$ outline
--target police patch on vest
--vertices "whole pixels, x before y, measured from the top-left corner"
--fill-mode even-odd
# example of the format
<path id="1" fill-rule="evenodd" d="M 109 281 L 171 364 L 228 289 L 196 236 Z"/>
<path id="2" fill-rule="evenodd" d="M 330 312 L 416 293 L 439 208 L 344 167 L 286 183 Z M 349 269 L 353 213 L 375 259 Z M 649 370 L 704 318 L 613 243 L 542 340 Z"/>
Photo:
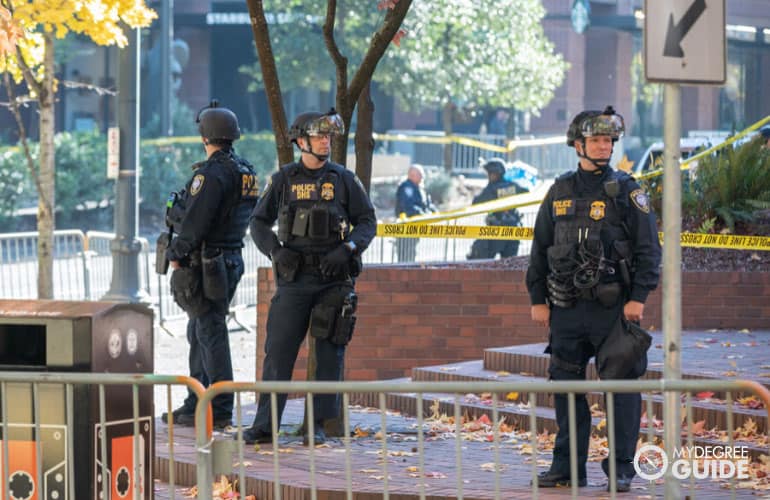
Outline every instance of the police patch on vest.
<path id="1" fill-rule="evenodd" d="M 321 198 L 324 200 L 329 201 L 334 199 L 334 183 L 326 182 L 321 185 Z"/>
<path id="2" fill-rule="evenodd" d="M 593 201 L 591 205 L 589 213 L 590 218 L 598 221 L 605 217 L 605 210 L 606 206 L 605 202 L 601 201 Z"/>
<path id="3" fill-rule="evenodd" d="M 317 191 L 315 183 L 300 183 L 296 184 L 291 184 L 291 201 L 308 200 L 317 200 Z"/>
<path id="4" fill-rule="evenodd" d="M 204 175 L 196 175 L 193 179 L 191 184 L 190 191 L 191 196 L 197 195 L 201 190 L 203 186 L 205 179 Z"/>
<path id="5" fill-rule="evenodd" d="M 634 205 L 641 211 L 645 213 L 650 213 L 650 208 L 649 199 L 646 193 L 641 189 L 636 189 L 630 193 L 630 198 Z"/>
<path id="6" fill-rule="evenodd" d="M 556 217 L 560 216 L 571 215 L 575 213 L 575 207 L 572 199 L 568 199 L 566 200 L 555 200 L 552 205 L 553 211 L 553 215 Z"/>

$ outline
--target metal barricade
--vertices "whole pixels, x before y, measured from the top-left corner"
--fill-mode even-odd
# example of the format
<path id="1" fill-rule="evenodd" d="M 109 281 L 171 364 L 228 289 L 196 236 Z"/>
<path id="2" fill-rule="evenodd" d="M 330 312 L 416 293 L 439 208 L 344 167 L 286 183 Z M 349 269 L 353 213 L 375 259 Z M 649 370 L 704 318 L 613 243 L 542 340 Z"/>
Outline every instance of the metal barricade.
<path id="1" fill-rule="evenodd" d="M 38 232 L 0 233 L 0 297 L 13 298 L 37 298 L 37 254 Z M 74 300 L 83 299 L 88 292 L 89 282 L 85 271 L 86 247 L 85 235 L 79 230 L 54 231 L 54 258 L 53 276 L 54 280 L 54 297 Z"/>
<path id="2" fill-rule="evenodd" d="M 732 401 L 733 394 L 752 393 L 760 397 L 770 415 L 770 391 L 758 382 L 739 380 L 660 380 L 481 382 L 278 382 L 250 383 L 224 382 L 215 384 L 205 391 L 196 410 L 197 480 L 199 500 L 212 500 L 213 463 L 212 450 L 214 444 L 205 431 L 207 405 L 218 394 L 236 392 L 236 419 L 240 422 L 243 414 L 239 397 L 241 392 L 259 392 L 271 394 L 273 452 L 263 453 L 272 457 L 274 491 L 271 498 L 280 499 L 282 494 L 279 455 L 276 401 L 278 393 L 305 393 L 307 432 L 309 438 L 307 483 L 311 498 L 316 498 L 321 471 L 316 468 L 316 453 L 313 441 L 314 430 L 313 397 L 320 394 L 342 393 L 344 435 L 340 439 L 344 445 L 345 490 L 348 498 L 353 498 L 349 402 L 351 394 L 375 394 L 378 400 L 381 423 L 381 458 L 377 472 L 381 483 L 383 499 L 389 498 L 389 470 L 388 437 L 386 425 L 386 394 L 408 394 L 416 397 L 417 443 L 411 447 L 419 454 L 419 463 L 414 469 L 415 477 L 424 478 L 434 456 L 426 453 L 424 408 L 423 399 L 427 394 L 446 394 L 452 397 L 456 483 L 455 498 L 463 498 L 465 484 L 462 456 L 461 396 L 471 393 L 488 393 L 492 399 L 489 408 L 491 433 L 489 470 L 495 472 L 493 498 L 506 498 L 511 495 L 502 493 L 500 456 L 501 442 L 500 395 L 514 393 L 527 394 L 528 401 L 521 411 L 528 417 L 527 436 L 532 458 L 529 473 L 531 477 L 531 498 L 538 498 L 538 419 L 537 396 L 545 394 L 568 394 L 571 476 L 577 478 L 576 422 L 575 399 L 577 394 L 605 393 L 609 457 L 610 496 L 614 499 L 616 492 L 616 473 L 614 461 L 614 425 L 613 396 L 617 393 L 685 393 L 687 443 L 692 445 L 694 421 L 691 403 L 693 393 L 704 391 L 726 392 L 728 404 Z M 242 431 L 239 427 L 236 436 L 238 444 L 239 484 L 246 485 Z M 735 448 L 733 415 L 728 405 L 726 446 Z M 418 480 L 419 498 L 435 497 L 436 491 L 429 491 L 423 480 Z M 654 419 L 650 418 L 642 430 L 652 443 L 655 434 Z M 578 498 L 578 482 L 572 481 L 571 498 Z M 647 415 L 653 415 L 652 397 L 647 397 Z M 655 482 L 650 482 L 651 497 L 655 497 Z M 436 460 L 446 464 L 446 457 L 442 455 Z M 734 494 L 736 485 L 734 480 L 729 484 Z"/>
<path id="3" fill-rule="evenodd" d="M 97 300 L 105 295 L 109 289 L 112 277 L 113 256 L 110 246 L 116 235 L 112 233 L 97 231 L 88 231 L 86 235 L 87 273 L 89 277 L 89 294 L 85 299 L 92 300 Z M 150 275 L 152 268 L 150 262 L 150 252 L 149 241 L 145 238 L 137 238 L 141 246 L 139 257 L 139 284 L 141 289 L 145 291 L 152 297 L 156 297 L 157 291 L 152 289 Z"/>
<path id="4" fill-rule="evenodd" d="M 182 386 L 202 397 L 204 389 L 198 381 L 189 377 L 142 374 L 0 372 L 0 394 L 7 395 L 10 386 L 25 386 L 31 389 L 33 423 L 20 423 L 9 421 L 9 398 L 2 398 L 2 422 L 0 426 L 3 436 L 11 436 L 20 428 L 31 440 L 21 441 L 10 438 L 3 439 L 1 452 L 2 467 L 0 472 L 6 479 L 14 466 L 14 478 L 19 477 L 19 482 L 3 481 L 3 498 L 32 498 L 21 494 L 11 495 L 10 488 L 16 487 L 43 492 L 35 497 L 63 500 L 78 500 L 82 498 L 131 498 L 135 500 L 153 498 L 151 493 L 157 486 L 151 477 L 155 459 L 153 418 L 140 414 L 139 386 L 166 386 L 169 412 L 171 411 L 171 386 Z M 109 421 L 110 410 L 105 395 L 111 386 L 132 386 L 132 418 L 116 421 Z M 44 405 L 41 396 L 51 387 L 63 389 L 66 420 L 59 425 L 41 423 Z M 85 387 L 89 391 L 98 416 L 89 422 L 88 443 L 76 442 L 74 429 L 80 425 L 77 420 L 90 417 L 84 414 L 83 399 L 76 396 Z M 169 485 L 170 498 L 175 498 L 174 455 L 174 427 L 172 421 L 168 427 Z M 76 459 L 85 448 L 85 457 L 91 457 L 91 463 L 79 463 Z M 59 443 L 56 447 L 43 442 L 47 437 Z M 210 436 L 213 429 L 204 427 L 203 433 Z M 76 471 L 91 478 L 76 477 Z M 115 491 L 116 487 L 123 489 L 118 496 Z M 143 477 L 144 481 L 130 480 Z M 93 494 L 83 494 L 87 490 Z"/>

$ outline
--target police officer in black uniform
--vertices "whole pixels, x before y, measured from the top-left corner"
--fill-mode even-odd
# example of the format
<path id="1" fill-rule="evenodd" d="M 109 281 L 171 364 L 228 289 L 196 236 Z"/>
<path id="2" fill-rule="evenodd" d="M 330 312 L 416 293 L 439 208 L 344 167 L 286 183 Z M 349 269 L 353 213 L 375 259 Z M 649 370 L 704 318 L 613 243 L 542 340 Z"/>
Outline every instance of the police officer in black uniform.
<path id="1" fill-rule="evenodd" d="M 428 194 L 422 185 L 426 173 L 420 164 L 413 164 L 408 168 L 407 177 L 398 187 L 396 193 L 396 199 L 395 214 L 397 218 L 410 217 L 431 213 L 437 211 Z M 396 238 L 397 260 L 400 262 L 414 262 L 416 258 L 416 249 L 419 239 L 411 237 L 412 238 Z"/>
<path id="2" fill-rule="evenodd" d="M 250 214 L 256 204 L 258 191 L 257 177 L 251 165 L 235 154 L 232 143 L 241 136 L 236 114 L 213 101 L 199 112 L 197 122 L 207 156 L 206 161 L 195 165 L 195 173 L 182 192 L 172 194 L 167 211 L 167 223 L 175 235 L 164 253 L 172 269 L 171 290 L 176 302 L 188 314 L 187 337 L 190 346 L 189 355 L 190 376 L 197 379 L 206 387 L 216 382 L 233 379 L 231 357 L 226 319 L 231 301 L 244 270 L 241 252 Z M 232 416 L 233 394 L 216 396 L 212 402 L 214 426 L 219 428 L 230 425 Z M 197 401 L 196 395 L 190 391 L 182 406 L 172 412 L 175 424 L 194 425 L 194 412 Z M 163 413 L 162 422 L 168 422 L 168 413 Z"/>
<path id="3" fill-rule="evenodd" d="M 300 161 L 285 165 L 273 175 L 252 214 L 251 234 L 260 250 L 272 259 L 277 288 L 268 313 L 262 381 L 290 381 L 299 349 L 309 329 L 316 342 L 316 381 L 341 381 L 345 349 L 353 333 L 357 298 L 354 289 L 354 278 L 361 272 L 361 255 L 377 233 L 374 208 L 363 186 L 355 174 L 341 165 L 328 161 L 332 136 L 343 133 L 344 126 L 341 118 L 333 109 L 327 113 L 308 112 L 298 115 L 289 129 L 290 137 L 302 153 Z M 272 441 L 270 394 L 262 393 L 260 397 L 257 415 L 251 427 L 242 433 L 247 444 Z M 314 396 L 314 443 L 324 443 L 323 422 L 338 414 L 338 396 L 331 394 Z M 279 423 L 286 401 L 286 394 L 279 394 L 277 412 Z M 277 234 L 271 229 L 278 220 Z"/>
<path id="4" fill-rule="evenodd" d="M 485 162 L 483 167 L 487 172 L 489 182 L 482 192 L 472 199 L 472 204 L 477 204 L 525 192 L 527 191 L 516 183 L 503 179 L 506 169 L 505 162 L 499 158 L 493 158 Z M 497 254 L 504 258 L 518 255 L 519 240 L 484 240 L 480 239 L 474 241 L 467 259 L 488 259 L 495 258 Z M 521 216 L 515 208 L 507 210 L 489 213 L 486 219 L 486 224 L 490 226 L 520 226 Z"/>
<path id="5" fill-rule="evenodd" d="M 630 175 L 613 170 L 609 165 L 614 143 L 624 132 L 623 119 L 609 106 L 603 111 L 583 111 L 574 118 L 567 132 L 567 145 L 575 148 L 579 161 L 578 169 L 557 178 L 539 209 L 534 230 L 534 238 L 526 281 L 531 300 L 532 320 L 551 329 L 547 351 L 551 355 L 549 371 L 551 380 L 582 380 L 590 357 L 596 354 L 610 331 L 623 320 L 638 323 L 642 318 L 646 297 L 658 284 L 661 253 L 655 217 L 646 194 Z M 629 491 L 634 474 L 633 462 L 640 425 L 641 396 L 636 394 L 615 394 L 614 400 L 617 491 Z M 540 487 L 566 486 L 570 484 L 568 405 L 566 394 L 556 394 L 555 406 L 558 429 L 551 468 L 538 476 Z M 576 394 L 578 485 L 586 485 L 586 464 L 592 417 L 584 394 Z M 646 369 L 646 355 L 629 363 L 628 379 L 639 378 Z M 606 458 L 601 467 L 608 474 L 609 466 Z"/>

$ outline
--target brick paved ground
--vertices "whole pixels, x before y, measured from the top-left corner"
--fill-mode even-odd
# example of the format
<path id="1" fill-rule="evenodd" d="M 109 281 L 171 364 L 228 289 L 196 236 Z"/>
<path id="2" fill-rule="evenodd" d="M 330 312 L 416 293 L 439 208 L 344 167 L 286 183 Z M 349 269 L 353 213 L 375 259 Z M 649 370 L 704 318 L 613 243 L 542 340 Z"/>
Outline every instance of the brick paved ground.
<path id="1" fill-rule="evenodd" d="M 370 432 L 369 436 L 351 440 L 351 472 L 354 497 L 358 500 L 381 499 L 386 486 L 390 497 L 395 500 L 419 498 L 420 484 L 424 485 L 426 498 L 456 498 L 461 487 L 465 499 L 495 498 L 495 481 L 499 481 L 499 499 L 529 498 L 533 496 L 529 484 L 532 471 L 531 455 L 522 452 L 528 444 L 525 439 L 503 442 L 499 449 L 500 474 L 494 472 L 495 453 L 492 443 L 468 439 L 460 441 L 461 471 L 456 466 L 456 440 L 451 436 L 435 436 L 425 440 L 424 476 L 420 479 L 415 424 L 415 420 L 391 414 L 387 419 L 387 461 L 382 460 L 382 440 L 373 436 L 381 427 L 379 414 L 351 410 L 351 424 Z M 315 449 L 313 455 L 315 474 L 311 475 L 310 450 L 303 446 L 300 437 L 290 435 L 302 419 L 302 400 L 291 400 L 287 406 L 279 447 L 281 497 L 285 499 L 310 499 L 311 477 L 315 480 L 318 500 L 345 498 L 345 447 L 341 440 L 332 438 L 327 445 Z M 683 371 L 709 377 L 738 377 L 758 380 L 767 383 L 770 366 L 766 353 L 770 340 L 770 332 L 703 331 L 684 333 L 683 342 Z M 273 498 L 273 464 L 272 445 L 263 445 L 258 449 L 248 445 L 244 450 L 246 494 L 255 494 L 258 500 Z M 174 498 L 184 498 L 186 487 L 196 483 L 194 435 L 191 428 L 175 428 L 174 446 L 176 485 Z M 183 334 L 174 339 L 162 338 L 156 353 L 156 372 L 186 373 L 185 343 Z M 253 380 L 253 334 L 237 334 L 233 336 L 236 380 Z M 579 497 L 609 498 L 606 488 L 606 479 L 599 466 L 598 459 L 588 463 L 589 485 L 579 490 Z M 731 498 L 731 491 L 725 485 L 701 479 L 693 491 L 682 490 L 682 498 L 714 499 Z M 156 477 L 167 477 L 169 449 L 167 426 L 156 420 Z M 618 495 L 627 498 L 645 498 L 662 497 L 662 486 L 652 487 L 637 478 L 630 493 Z M 662 369 L 662 337 L 658 332 L 650 353 L 650 369 Z M 733 498 L 770 498 L 765 492 L 738 488 Z M 253 398 L 244 395 L 244 421 L 250 424 L 254 414 Z M 571 490 L 541 490 L 538 498 L 567 498 Z M 155 498 L 161 500 L 172 498 L 167 484 L 156 481 Z M 538 471 L 545 470 L 551 458 L 546 452 L 537 456 Z M 165 408 L 165 394 L 156 394 L 156 408 Z M 215 438 L 229 444 L 233 443 L 228 434 L 216 433 Z M 174 396 L 174 406 L 184 395 L 177 390 Z M 542 353 L 542 346 L 532 345 L 532 353 Z"/>
<path id="2" fill-rule="evenodd" d="M 492 443 L 484 442 L 480 433 L 466 434 L 460 444 L 461 470 L 457 468 L 456 455 L 457 443 L 453 436 L 426 437 L 425 448 L 424 478 L 420 482 L 417 434 L 414 419 L 393 415 L 387 417 L 387 461 L 383 461 L 383 443 L 373 436 L 380 430 L 380 414 L 353 409 L 350 416 L 352 426 L 369 431 L 371 436 L 351 440 L 350 466 L 355 499 L 381 498 L 386 485 L 391 499 L 419 498 L 420 484 L 424 485 L 426 498 L 456 498 L 460 487 L 466 499 L 482 499 L 495 498 L 495 480 L 499 481 L 499 499 L 532 498 L 530 483 L 532 468 L 531 455 L 525 452 L 530 443 L 523 437 L 504 440 L 499 447 L 500 475 L 494 473 L 495 449 Z M 282 498 L 310 498 L 311 478 L 314 478 L 319 499 L 345 498 L 346 478 L 344 441 L 332 438 L 326 445 L 315 448 L 313 455 L 307 447 L 302 446 L 301 437 L 287 435 L 281 437 L 279 443 L 280 482 L 283 486 Z M 244 455 L 247 494 L 255 494 L 258 499 L 273 498 L 273 445 L 262 445 L 258 447 L 245 446 Z M 195 462 L 192 429 L 178 428 L 175 439 L 175 457 L 189 473 L 185 474 L 178 465 L 177 480 L 194 485 Z M 609 498 L 606 479 L 600 468 L 598 457 L 588 463 L 589 485 L 579 490 L 579 497 Z M 697 482 L 691 498 L 716 499 L 729 498 L 731 492 L 722 484 L 702 480 Z M 287 406 L 283 431 L 288 434 L 295 430 L 302 417 L 302 400 L 291 400 Z M 637 479 L 626 498 L 651 498 L 662 495 L 662 485 L 655 486 L 655 492 L 649 484 Z M 158 422 L 157 455 L 160 461 L 168 459 L 168 442 L 165 435 L 166 427 Z M 570 497 L 569 489 L 540 489 L 539 498 L 555 498 Z M 735 498 L 757 498 L 763 493 L 738 488 Z M 551 457 L 548 452 L 537 455 L 538 471 L 545 470 Z M 170 498 L 166 485 L 157 485 L 156 499 Z M 229 440 L 229 435 L 217 432 L 216 439 Z M 311 457 L 314 461 L 315 475 L 310 475 Z M 177 499 L 185 489 L 177 488 Z M 250 407 L 247 412 L 253 414 L 254 408 Z M 683 499 L 689 492 L 683 491 Z"/>

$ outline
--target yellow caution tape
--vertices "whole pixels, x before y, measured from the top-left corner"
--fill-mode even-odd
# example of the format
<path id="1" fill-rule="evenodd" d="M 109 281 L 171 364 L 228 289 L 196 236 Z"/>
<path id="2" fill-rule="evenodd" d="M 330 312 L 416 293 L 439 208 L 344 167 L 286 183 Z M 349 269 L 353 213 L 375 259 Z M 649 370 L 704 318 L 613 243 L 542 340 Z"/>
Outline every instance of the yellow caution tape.
<path id="1" fill-rule="evenodd" d="M 377 236 L 383 237 L 406 238 L 445 238 L 495 240 L 532 240 L 534 231 L 533 227 L 503 226 L 486 226 L 426 224 L 418 223 L 380 223 L 377 227 Z M 770 251 L 770 236 L 730 235 L 695 233 L 681 233 L 680 244 L 684 247 L 718 248 L 740 250 Z M 663 242 L 663 232 L 658 236 Z"/>
<path id="2" fill-rule="evenodd" d="M 688 170 L 692 164 L 705 157 L 736 142 L 736 141 L 757 130 L 770 121 L 770 116 L 767 116 L 740 132 L 728 138 L 728 139 L 682 161 L 680 167 L 682 171 Z M 662 175 L 665 169 L 660 168 L 635 177 L 638 180 L 644 180 Z"/>
<path id="3" fill-rule="evenodd" d="M 488 143 L 475 139 L 467 137 L 452 135 L 421 136 L 402 134 L 385 134 L 373 133 L 373 139 L 381 141 L 393 141 L 436 144 L 447 144 L 454 143 L 477 148 L 483 150 L 501 153 L 509 153 L 519 147 L 534 146 L 563 143 L 565 140 L 563 135 L 536 139 L 515 139 L 510 141 L 504 146 Z"/>
<path id="4" fill-rule="evenodd" d="M 533 229 L 528 227 L 506 226 L 470 226 L 448 225 L 406 224 L 394 223 L 390 224 L 377 224 L 377 236 L 403 238 L 449 238 L 472 239 L 517 240 L 531 240 L 533 236 Z"/>
<path id="5" fill-rule="evenodd" d="M 690 247 L 717 248 L 740 250 L 770 251 L 770 237 L 766 236 L 736 235 L 709 234 L 695 233 L 682 233 L 680 240 L 681 247 Z M 661 240 L 662 242 L 662 233 L 660 233 Z"/>

